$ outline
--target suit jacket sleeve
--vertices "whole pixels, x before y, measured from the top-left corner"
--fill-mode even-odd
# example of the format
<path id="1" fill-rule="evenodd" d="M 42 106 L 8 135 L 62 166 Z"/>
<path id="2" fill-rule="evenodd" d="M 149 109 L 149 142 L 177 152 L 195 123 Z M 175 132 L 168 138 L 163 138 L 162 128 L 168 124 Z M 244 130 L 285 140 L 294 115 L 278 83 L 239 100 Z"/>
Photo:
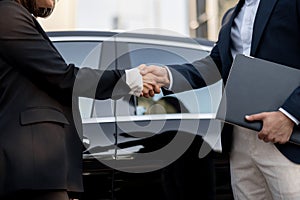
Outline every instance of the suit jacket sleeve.
<path id="1" fill-rule="evenodd" d="M 207 86 L 212 84 L 215 83 L 221 79 L 220 71 L 219 71 L 217 66 L 215 62 L 212 57 L 213 56 L 208 56 L 200 60 L 198 60 L 190 64 L 176 65 L 168 65 L 173 77 L 173 81 L 172 90 L 174 92 L 180 92 L 188 90 L 195 89 Z"/>
<path id="2" fill-rule="evenodd" d="M 88 68 L 84 68 L 80 70 L 72 64 L 67 65 L 64 60 L 47 38 L 43 37 L 42 30 L 38 30 L 33 18 L 27 10 L 13 1 L 2 1 L 0 8 L 0 55 L 10 66 L 14 66 L 12 70 L 17 70 L 41 88 L 49 92 L 54 90 L 51 94 L 58 97 L 61 95 L 71 97 L 72 95 L 74 83 L 78 82 L 75 93 L 80 96 L 93 97 L 100 99 L 110 98 L 113 94 L 113 88 L 119 81 L 119 90 L 115 90 L 115 96 L 128 94 L 130 88 L 126 85 L 125 78 L 121 78 L 125 71 L 107 71 L 93 70 Z"/>
<path id="3" fill-rule="evenodd" d="M 290 96 L 285 102 L 283 106 L 281 107 L 284 109 L 290 114 L 294 117 L 298 119 L 299 122 L 300 120 L 300 85 L 299 87 L 294 90 L 294 91 Z M 300 1 L 298 0 L 297 1 L 297 7 L 298 21 L 300 21 Z"/>
<path id="4" fill-rule="evenodd" d="M 300 121 L 300 87 L 294 90 L 294 91 L 285 102 L 282 107 L 285 110 L 299 121 Z"/>

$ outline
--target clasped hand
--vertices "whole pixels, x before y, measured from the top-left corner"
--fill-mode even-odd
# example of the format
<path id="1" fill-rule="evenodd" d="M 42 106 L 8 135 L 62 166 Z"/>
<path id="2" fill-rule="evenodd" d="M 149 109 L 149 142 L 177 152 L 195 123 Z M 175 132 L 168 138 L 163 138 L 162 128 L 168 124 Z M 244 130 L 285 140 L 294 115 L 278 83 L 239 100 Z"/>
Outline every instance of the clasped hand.
<path id="1" fill-rule="evenodd" d="M 252 115 L 245 117 L 249 121 L 261 121 L 263 122 L 263 126 L 262 130 L 258 133 L 258 138 L 264 141 L 265 142 L 269 142 L 283 144 L 289 141 L 290 138 L 293 130 L 294 124 L 294 122 L 292 121 L 280 111 L 275 111 L 277 112 L 265 112 Z"/>
<path id="2" fill-rule="evenodd" d="M 148 65 L 143 64 L 137 67 L 139 69 L 143 79 L 143 90 L 141 95 L 144 97 L 153 97 L 155 93 L 156 94 L 160 93 L 161 87 L 168 87 L 170 83 L 168 71 L 166 68 L 167 67 L 163 67 L 152 65 L 146 66 Z"/>

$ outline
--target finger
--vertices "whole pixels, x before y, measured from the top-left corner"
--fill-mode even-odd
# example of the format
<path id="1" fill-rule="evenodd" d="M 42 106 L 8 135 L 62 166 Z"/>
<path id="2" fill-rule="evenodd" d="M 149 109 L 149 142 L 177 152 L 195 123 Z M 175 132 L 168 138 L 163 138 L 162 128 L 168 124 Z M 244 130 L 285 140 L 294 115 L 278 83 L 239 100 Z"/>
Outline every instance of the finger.
<path id="1" fill-rule="evenodd" d="M 258 137 L 260 140 L 264 140 L 267 139 L 268 134 L 264 131 L 263 130 L 258 133 Z"/>
<path id="2" fill-rule="evenodd" d="M 152 91 L 152 88 L 150 88 L 144 85 L 143 90 L 142 91 L 143 95 L 148 94 L 151 89 Z"/>
<path id="3" fill-rule="evenodd" d="M 142 64 L 137 67 L 139 70 L 143 70 L 145 67 L 148 67 L 144 64 Z"/>
<path id="4" fill-rule="evenodd" d="M 155 66 L 147 66 L 149 67 L 144 67 L 140 70 L 140 74 L 144 76 L 145 75 L 149 73 L 152 73 L 156 71 L 157 69 L 157 67 Z"/>
<path id="5" fill-rule="evenodd" d="M 158 94 L 162 91 L 161 90 L 159 86 L 155 85 L 153 87 L 155 93 Z"/>
<path id="6" fill-rule="evenodd" d="M 154 76 L 150 76 L 148 73 L 147 75 L 143 76 L 143 83 L 145 84 L 152 85 L 156 85 L 157 84 L 155 80 L 156 78 Z"/>
<path id="7" fill-rule="evenodd" d="M 266 137 L 262 140 L 266 143 L 270 142 L 270 140 Z"/>
<path id="8" fill-rule="evenodd" d="M 269 142 L 270 140 L 270 138 L 268 134 L 262 130 L 258 133 L 258 137 L 259 139 L 264 141 L 265 142 Z"/>
<path id="9" fill-rule="evenodd" d="M 264 119 L 266 114 L 264 113 L 257 113 L 259 114 L 247 115 L 246 114 L 245 119 L 249 121 L 253 121 L 262 120 Z"/>
<path id="10" fill-rule="evenodd" d="M 149 91 L 149 96 L 152 97 L 155 95 L 155 92 L 152 90 Z"/>
<path id="11" fill-rule="evenodd" d="M 164 84 L 168 82 L 167 78 L 165 77 L 153 76 L 152 74 L 148 74 L 144 76 L 143 77 L 143 82 L 150 84 L 159 88 L 162 87 L 166 86 L 168 84 Z"/>
<path id="12" fill-rule="evenodd" d="M 148 90 L 151 91 L 149 90 L 154 90 L 153 85 L 148 83 L 144 83 L 143 86 L 143 88 Z"/>
<path id="13" fill-rule="evenodd" d="M 264 140 L 265 136 L 266 135 L 260 133 L 259 132 L 258 137 L 260 140 Z"/>
<path id="14" fill-rule="evenodd" d="M 147 98 L 152 97 L 156 94 L 155 93 L 153 89 L 153 86 L 149 84 L 145 83 L 143 85 L 143 96 Z"/>
<path id="15" fill-rule="evenodd" d="M 149 95 L 149 93 L 143 93 L 143 97 L 147 98 L 151 97 Z"/>
<path id="16" fill-rule="evenodd" d="M 276 139 L 277 138 L 273 138 L 273 139 L 269 141 L 273 143 L 274 143 L 274 144 L 278 142 Z"/>
<path id="17" fill-rule="evenodd" d="M 146 87 L 149 91 L 152 90 L 153 92 L 153 96 L 156 92 L 156 94 L 160 93 L 160 87 L 158 85 L 154 85 L 147 83 L 142 84 L 145 86 L 143 87 Z"/>
<path id="18" fill-rule="evenodd" d="M 151 96 L 149 95 L 150 91 L 152 90 L 144 87 L 143 92 L 142 90 L 143 95 L 142 96 L 146 98 L 149 98 Z"/>

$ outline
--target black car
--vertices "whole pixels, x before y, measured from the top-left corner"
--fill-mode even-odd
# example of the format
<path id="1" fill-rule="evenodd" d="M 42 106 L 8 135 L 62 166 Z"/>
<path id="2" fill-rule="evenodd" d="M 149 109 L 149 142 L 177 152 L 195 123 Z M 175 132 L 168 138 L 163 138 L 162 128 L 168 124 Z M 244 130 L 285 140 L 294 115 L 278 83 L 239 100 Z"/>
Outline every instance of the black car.
<path id="1" fill-rule="evenodd" d="M 96 199 L 175 199 L 209 199 L 216 190 L 216 199 L 233 199 L 230 186 L 229 164 L 226 156 L 220 153 L 220 134 L 221 124 L 214 117 L 221 96 L 222 86 L 221 81 L 206 88 L 165 95 L 159 93 L 152 98 L 135 97 L 129 95 L 117 100 L 97 100 L 79 97 L 79 104 L 83 125 L 83 142 L 86 148 L 83 152 L 84 168 L 83 172 L 85 192 L 83 198 L 91 200 Z M 157 64 L 161 65 L 190 63 L 208 55 L 214 43 L 200 38 L 192 39 L 185 37 L 137 33 L 131 33 L 71 31 L 47 32 L 50 38 L 67 63 L 73 63 L 79 67 L 91 67 L 99 69 L 129 69 L 142 64 Z"/>

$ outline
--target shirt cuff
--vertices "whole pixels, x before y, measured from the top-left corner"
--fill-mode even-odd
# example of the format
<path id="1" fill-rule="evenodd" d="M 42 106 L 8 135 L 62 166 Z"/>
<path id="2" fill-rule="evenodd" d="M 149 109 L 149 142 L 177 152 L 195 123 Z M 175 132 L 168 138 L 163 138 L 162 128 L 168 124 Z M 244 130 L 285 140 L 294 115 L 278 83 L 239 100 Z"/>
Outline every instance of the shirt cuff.
<path id="1" fill-rule="evenodd" d="M 285 110 L 283 108 L 279 108 L 280 113 L 281 112 L 294 122 L 296 125 L 299 125 L 300 121 L 299 123 L 299 120 L 298 120 L 293 116 Z"/>
<path id="2" fill-rule="evenodd" d="M 170 83 L 168 87 L 164 87 L 165 89 L 170 90 L 172 89 L 173 83 L 173 77 L 171 72 L 167 66 L 164 66 L 167 70 L 169 78 Z"/>
<path id="3" fill-rule="evenodd" d="M 140 73 L 138 68 L 132 68 L 134 69 L 125 70 L 126 78 L 126 84 L 129 86 L 130 90 L 129 94 L 134 95 L 138 97 L 141 95 L 143 88 L 143 84 L 142 75 Z"/>

